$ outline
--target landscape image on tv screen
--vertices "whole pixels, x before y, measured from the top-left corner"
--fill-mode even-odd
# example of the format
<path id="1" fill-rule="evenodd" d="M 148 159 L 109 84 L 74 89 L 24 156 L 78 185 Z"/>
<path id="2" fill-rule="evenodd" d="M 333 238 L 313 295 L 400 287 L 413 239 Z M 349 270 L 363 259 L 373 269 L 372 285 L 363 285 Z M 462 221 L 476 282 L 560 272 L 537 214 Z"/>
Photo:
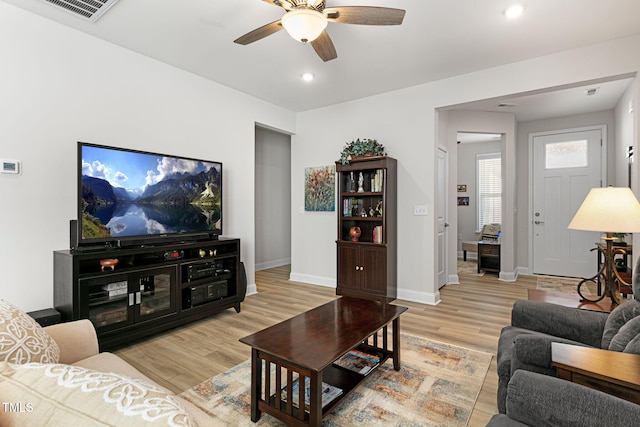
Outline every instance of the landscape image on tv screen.
<path id="1" fill-rule="evenodd" d="M 89 240 L 175 234 L 180 233 L 198 233 L 221 234 L 222 192 L 222 164 L 220 163 L 91 145 L 80 144 L 80 217 L 82 241 Z"/>

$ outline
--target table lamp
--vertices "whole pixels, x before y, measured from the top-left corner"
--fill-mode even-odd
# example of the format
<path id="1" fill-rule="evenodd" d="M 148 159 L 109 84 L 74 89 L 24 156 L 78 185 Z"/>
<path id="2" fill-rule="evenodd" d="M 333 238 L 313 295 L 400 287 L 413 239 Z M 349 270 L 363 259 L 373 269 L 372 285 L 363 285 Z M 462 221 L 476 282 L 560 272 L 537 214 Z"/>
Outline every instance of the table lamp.
<path id="1" fill-rule="evenodd" d="M 640 204 L 630 188 L 623 187 L 592 188 L 571 221 L 568 228 L 573 230 L 592 231 L 606 233 L 605 241 L 607 246 L 603 249 L 598 245 L 596 249 L 604 256 L 604 261 L 600 269 L 595 276 L 582 280 L 578 285 L 578 292 L 583 301 L 598 302 L 608 295 L 614 304 L 620 304 L 619 286 L 621 282 L 628 285 L 620 276 L 616 268 L 614 258 L 616 254 L 625 254 L 625 248 L 613 248 L 613 233 L 629 233 L 640 232 Z M 595 300 L 587 299 L 581 292 L 581 286 L 587 282 L 595 282 L 599 277 L 605 284 L 605 289 L 601 296 Z"/>

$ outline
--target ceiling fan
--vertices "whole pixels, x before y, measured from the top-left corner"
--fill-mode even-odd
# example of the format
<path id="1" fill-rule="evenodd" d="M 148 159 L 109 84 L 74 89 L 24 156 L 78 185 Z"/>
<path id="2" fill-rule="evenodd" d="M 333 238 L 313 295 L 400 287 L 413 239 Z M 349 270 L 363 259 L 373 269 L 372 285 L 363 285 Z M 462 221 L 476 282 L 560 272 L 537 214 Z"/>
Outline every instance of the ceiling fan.
<path id="1" fill-rule="evenodd" d="M 269 3 L 287 10 L 282 19 L 272 22 L 247 33 L 234 41 L 238 44 L 245 45 L 252 43 L 277 32 L 285 28 L 293 38 L 303 43 L 310 42 L 319 57 L 326 62 L 338 57 L 333 43 L 325 29 L 329 22 L 368 25 L 400 25 L 403 21 L 405 10 L 392 8 L 367 6 L 342 6 L 326 8 L 324 0 L 262 0 Z"/>

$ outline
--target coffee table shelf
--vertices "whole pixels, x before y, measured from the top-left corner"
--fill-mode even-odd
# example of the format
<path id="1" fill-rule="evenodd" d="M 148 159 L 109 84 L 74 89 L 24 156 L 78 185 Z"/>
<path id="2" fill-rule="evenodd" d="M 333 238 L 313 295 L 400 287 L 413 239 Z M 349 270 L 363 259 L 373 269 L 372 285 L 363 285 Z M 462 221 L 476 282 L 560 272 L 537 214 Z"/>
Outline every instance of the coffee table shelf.
<path id="1" fill-rule="evenodd" d="M 399 317 L 408 308 L 387 304 L 383 302 L 343 297 L 333 301 L 259 332 L 243 338 L 239 341 L 252 346 L 251 419 L 255 422 L 259 420 L 263 411 L 293 426 L 320 426 L 324 415 L 328 413 L 377 368 L 391 357 L 395 370 L 400 370 Z M 380 361 L 367 375 L 334 365 L 335 361 L 349 351 L 356 348 L 380 357 Z M 305 378 L 309 378 L 310 389 L 308 410 L 301 410 L 292 404 L 291 394 L 294 381 L 304 384 Z M 323 383 L 342 389 L 342 393 L 323 407 L 322 402 Z M 297 401 L 305 402 L 304 387 L 299 387 Z M 281 394 L 282 389 L 286 390 L 286 400 Z M 387 324 L 393 324 L 390 332 Z"/>

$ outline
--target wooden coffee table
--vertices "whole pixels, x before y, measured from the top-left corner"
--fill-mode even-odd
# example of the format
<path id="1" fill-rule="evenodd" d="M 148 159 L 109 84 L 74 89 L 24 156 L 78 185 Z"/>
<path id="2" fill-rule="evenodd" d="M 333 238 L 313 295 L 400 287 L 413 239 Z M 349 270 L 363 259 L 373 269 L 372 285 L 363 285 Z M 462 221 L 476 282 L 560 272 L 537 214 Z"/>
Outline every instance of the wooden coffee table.
<path id="1" fill-rule="evenodd" d="M 366 375 L 334 365 L 335 361 L 354 348 L 381 358 L 375 369 L 391 357 L 396 371 L 400 369 L 400 348 L 399 317 L 407 308 L 371 300 L 342 297 L 239 340 L 252 347 L 251 402 L 251 418 L 255 423 L 259 420 L 263 411 L 290 425 L 299 426 L 321 426 L 324 413 L 328 413 L 345 397 L 364 380 Z M 298 387 L 297 393 L 292 390 L 297 379 L 299 384 L 309 381 L 309 404 L 305 411 L 300 409 L 291 401 L 304 402 L 305 387 Z M 322 398 L 329 385 L 341 389 L 342 393 L 323 406 Z M 392 324 L 390 338 L 387 325 Z M 286 397 L 299 394 L 291 400 Z"/>

